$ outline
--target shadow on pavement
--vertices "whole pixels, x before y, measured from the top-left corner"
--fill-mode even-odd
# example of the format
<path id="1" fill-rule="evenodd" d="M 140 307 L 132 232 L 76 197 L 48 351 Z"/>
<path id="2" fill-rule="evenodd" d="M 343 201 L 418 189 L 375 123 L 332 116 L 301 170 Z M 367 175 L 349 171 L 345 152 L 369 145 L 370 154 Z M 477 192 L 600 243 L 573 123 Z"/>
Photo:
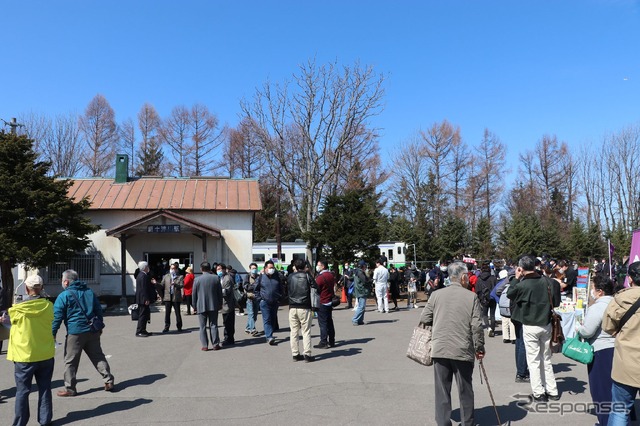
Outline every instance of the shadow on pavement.
<path id="1" fill-rule="evenodd" d="M 559 363 L 557 364 L 553 364 L 553 369 L 555 374 L 562 372 L 569 372 L 573 370 L 577 365 L 576 363 Z"/>
<path id="2" fill-rule="evenodd" d="M 514 401 L 506 405 L 498 405 L 497 410 L 502 424 L 511 424 L 512 422 L 515 424 L 523 420 L 528 414 L 526 410 L 518 407 L 518 401 Z M 475 408 L 475 423 L 482 425 L 497 425 L 498 423 L 494 407 L 492 405 L 488 406 Z M 451 419 L 460 423 L 460 411 L 458 407 L 452 411 Z"/>
<path id="3" fill-rule="evenodd" d="M 16 393 L 16 389 L 14 385 L 14 387 L 4 390 L 0 391 L 0 395 L 3 400 L 7 398 L 11 398 L 15 397 Z M 57 389 L 60 388 L 64 388 L 64 380 L 52 380 L 51 385 L 52 393 L 54 396 Z M 37 398 L 37 386 L 35 382 L 35 378 L 34 378 L 31 389 L 31 393 L 35 393 Z M 81 379 L 77 379 L 77 383 L 80 383 L 88 381 L 87 377 Z"/>
<path id="4" fill-rule="evenodd" d="M 68 424 L 72 423 L 97 417 L 101 415 L 133 409 L 144 404 L 149 404 L 153 400 L 140 398 L 132 401 L 121 401 L 103 404 L 91 409 L 78 411 L 73 411 L 68 413 L 67 416 L 61 419 L 55 419 L 54 424 L 59 425 Z"/>
<path id="5" fill-rule="evenodd" d="M 560 394 L 567 392 L 574 394 L 582 394 L 586 392 L 587 382 L 578 379 L 574 377 L 556 377 L 557 387 Z"/>
<path id="6" fill-rule="evenodd" d="M 364 325 L 371 325 L 376 324 L 391 323 L 399 321 L 397 320 L 399 319 L 394 319 L 392 320 L 382 320 L 366 321 L 366 324 Z"/>
<path id="7" fill-rule="evenodd" d="M 346 345 L 351 345 L 364 344 L 375 339 L 376 338 L 370 337 L 366 338 L 353 339 L 337 341 L 337 345 L 341 346 Z"/>
<path id="8" fill-rule="evenodd" d="M 334 350 L 321 352 L 314 355 L 315 360 L 318 361 L 331 358 L 342 357 L 357 355 L 361 353 L 361 349 L 357 348 L 348 348 L 350 349 Z"/>
<path id="9" fill-rule="evenodd" d="M 166 374 L 153 374 L 145 376 L 131 379 L 119 383 L 116 381 L 113 392 L 116 393 L 129 387 L 136 386 L 145 385 L 149 385 L 166 378 Z"/>

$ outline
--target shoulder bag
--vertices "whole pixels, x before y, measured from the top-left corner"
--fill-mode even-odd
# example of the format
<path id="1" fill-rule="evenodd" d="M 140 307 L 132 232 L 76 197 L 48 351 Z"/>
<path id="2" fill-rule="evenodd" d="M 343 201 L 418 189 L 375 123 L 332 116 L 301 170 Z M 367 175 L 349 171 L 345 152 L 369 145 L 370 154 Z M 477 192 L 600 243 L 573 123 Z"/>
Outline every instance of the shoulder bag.
<path id="1" fill-rule="evenodd" d="M 547 285 L 548 293 L 550 305 L 550 321 L 552 326 L 550 344 L 550 348 L 553 353 L 557 353 L 561 352 L 563 343 L 565 339 L 563 332 L 561 322 L 563 318 L 554 311 L 553 304 L 551 294 L 550 284 L 548 282 Z"/>
<path id="2" fill-rule="evenodd" d="M 640 306 L 640 298 L 639 298 L 624 315 L 621 319 L 617 330 L 615 335 L 617 335 L 622 329 L 630 318 L 633 316 Z"/>
<path id="3" fill-rule="evenodd" d="M 95 315 L 90 319 L 87 314 L 79 300 L 75 292 L 71 290 L 70 292 L 75 299 L 84 315 L 85 316 L 90 327 L 91 332 L 97 333 L 103 330 L 105 326 L 103 319 Z"/>

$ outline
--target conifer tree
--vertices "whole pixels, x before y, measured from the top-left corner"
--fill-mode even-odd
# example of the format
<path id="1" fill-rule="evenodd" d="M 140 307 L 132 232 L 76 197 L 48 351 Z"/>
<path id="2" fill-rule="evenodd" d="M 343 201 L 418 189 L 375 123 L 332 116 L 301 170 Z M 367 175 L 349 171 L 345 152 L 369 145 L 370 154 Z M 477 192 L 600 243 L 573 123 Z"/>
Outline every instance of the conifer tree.
<path id="1" fill-rule="evenodd" d="M 68 198 L 67 191 L 71 184 L 69 180 L 56 179 L 48 175 L 51 166 L 50 162 L 39 162 L 32 148 L 33 141 L 24 136 L 0 133 L 0 214 L 0 266 L 2 274 L 4 309 L 11 304 L 14 287 L 12 268 L 20 262 L 31 268 L 44 267 L 54 262 L 67 260 L 77 252 L 85 249 L 89 243 L 88 235 L 100 228 L 91 224 L 88 218 L 83 215 L 90 205 L 87 200 L 72 200 Z"/>

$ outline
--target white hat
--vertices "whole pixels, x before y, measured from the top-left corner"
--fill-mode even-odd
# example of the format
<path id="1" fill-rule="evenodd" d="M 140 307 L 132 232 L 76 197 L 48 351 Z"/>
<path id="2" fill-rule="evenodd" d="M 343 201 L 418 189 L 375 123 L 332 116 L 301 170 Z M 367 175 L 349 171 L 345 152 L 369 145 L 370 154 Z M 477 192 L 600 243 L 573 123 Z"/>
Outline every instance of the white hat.
<path id="1" fill-rule="evenodd" d="M 506 269 L 502 269 L 499 273 L 498 277 L 500 278 L 498 279 L 503 279 L 508 277 L 508 273 Z"/>
<path id="2" fill-rule="evenodd" d="M 36 274 L 37 275 L 32 275 L 26 278 L 24 282 L 25 286 L 26 286 L 33 289 L 36 288 L 42 288 L 43 284 L 43 280 L 40 276 Z"/>

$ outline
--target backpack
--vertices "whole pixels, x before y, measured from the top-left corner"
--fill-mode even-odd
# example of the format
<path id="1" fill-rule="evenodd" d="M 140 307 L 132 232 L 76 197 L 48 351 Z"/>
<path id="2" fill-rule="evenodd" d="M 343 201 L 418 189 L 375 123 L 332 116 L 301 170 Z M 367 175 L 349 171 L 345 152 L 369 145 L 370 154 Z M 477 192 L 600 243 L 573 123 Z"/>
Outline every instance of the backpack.
<path id="1" fill-rule="evenodd" d="M 510 309 L 511 301 L 507 296 L 508 288 L 509 290 L 510 283 L 507 283 L 502 290 L 502 292 L 499 298 L 499 302 L 498 303 L 500 315 L 507 318 L 511 317 L 511 313 Z"/>

